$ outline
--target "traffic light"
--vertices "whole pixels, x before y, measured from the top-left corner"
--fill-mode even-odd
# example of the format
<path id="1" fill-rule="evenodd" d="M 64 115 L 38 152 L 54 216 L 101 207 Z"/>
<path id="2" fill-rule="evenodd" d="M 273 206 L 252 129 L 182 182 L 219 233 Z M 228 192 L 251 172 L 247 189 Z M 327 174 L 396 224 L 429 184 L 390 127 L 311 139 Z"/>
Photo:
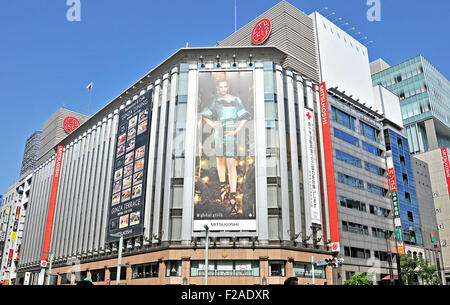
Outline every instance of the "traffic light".
<path id="1" fill-rule="evenodd" d="M 329 258 L 325 259 L 325 263 L 326 262 L 328 266 L 332 266 L 333 268 L 337 268 L 339 264 L 339 262 L 337 258 L 335 257 L 331 258 Z"/>

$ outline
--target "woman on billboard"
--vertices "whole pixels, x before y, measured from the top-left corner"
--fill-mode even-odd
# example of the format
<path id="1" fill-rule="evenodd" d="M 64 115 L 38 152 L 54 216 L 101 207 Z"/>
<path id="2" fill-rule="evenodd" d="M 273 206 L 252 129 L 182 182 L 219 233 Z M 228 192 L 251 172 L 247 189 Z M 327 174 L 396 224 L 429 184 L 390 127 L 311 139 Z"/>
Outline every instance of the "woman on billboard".
<path id="1" fill-rule="evenodd" d="M 221 73 L 217 75 L 217 84 L 216 82 L 217 95 L 209 106 L 201 112 L 203 119 L 214 131 L 215 154 L 220 185 L 220 196 L 216 201 L 222 205 L 226 200 L 230 205 L 232 215 L 243 214 L 242 208 L 239 208 L 236 203 L 237 177 L 238 152 L 237 145 L 238 141 L 237 136 L 246 123 L 250 116 L 249 112 L 244 106 L 240 98 L 229 93 L 230 88 L 225 74 Z M 227 184 L 226 176 L 228 170 L 228 182 Z"/>

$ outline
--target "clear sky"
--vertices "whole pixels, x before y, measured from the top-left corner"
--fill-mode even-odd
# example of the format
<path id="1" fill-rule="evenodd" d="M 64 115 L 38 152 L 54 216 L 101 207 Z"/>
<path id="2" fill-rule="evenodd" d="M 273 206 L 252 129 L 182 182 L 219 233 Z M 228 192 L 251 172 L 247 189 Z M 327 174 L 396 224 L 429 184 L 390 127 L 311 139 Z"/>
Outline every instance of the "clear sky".
<path id="1" fill-rule="evenodd" d="M 19 175 L 26 138 L 36 130 L 40 130 L 44 122 L 64 103 L 67 109 L 87 114 L 89 97 L 85 87 L 94 80 L 91 113 L 95 113 L 141 77 L 188 42 L 190 47 L 213 46 L 234 32 L 234 0 L 170 0 L 166 1 L 146 0 L 81 0 L 81 21 L 69 22 L 65 16 L 70 8 L 64 0 L 0 0 L 0 115 L 0 133 L 2 137 L 0 144 L 0 194 L 4 194 Z M 306 14 L 328 7 L 324 14 L 335 12 L 334 16 L 343 18 L 338 24 L 348 22 L 375 43 L 369 46 L 370 60 L 382 58 L 392 65 L 419 54 L 423 55 L 448 78 L 450 74 L 450 18 L 450 0 L 381 0 L 381 21 L 367 21 L 366 14 L 371 5 L 367 5 L 368 0 L 292 0 L 288 1 Z M 237 26 L 240 28 L 279 2 L 278 0 L 237 0 Z"/>

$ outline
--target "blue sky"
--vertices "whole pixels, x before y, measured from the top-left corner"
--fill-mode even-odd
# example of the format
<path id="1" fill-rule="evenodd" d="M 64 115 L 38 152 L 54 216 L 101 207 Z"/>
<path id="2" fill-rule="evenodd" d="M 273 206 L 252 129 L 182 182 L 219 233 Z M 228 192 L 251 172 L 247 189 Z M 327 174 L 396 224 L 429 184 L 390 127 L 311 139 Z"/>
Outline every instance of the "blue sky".
<path id="1" fill-rule="evenodd" d="M 87 114 L 89 97 L 85 88 L 92 80 L 94 84 L 91 113 L 96 112 L 154 67 L 188 42 L 191 47 L 211 46 L 234 32 L 234 0 L 177 0 L 165 1 L 143 0 L 81 0 L 81 22 L 69 22 L 66 18 L 68 7 L 65 0 L 2 0 L 0 4 L 0 74 L 1 106 L 0 133 L 4 139 L 0 143 L 0 194 L 5 193 L 10 185 L 18 178 L 26 139 L 36 130 L 40 130 L 44 122 L 64 103 L 68 109 Z M 326 7 L 344 22 L 348 22 L 374 42 L 369 48 L 370 61 L 381 57 L 392 65 L 421 53 L 446 76 L 450 76 L 450 41 L 449 37 L 450 23 L 448 16 L 450 5 L 448 0 L 423 1 L 415 0 L 381 0 L 381 22 L 369 22 L 366 17 L 368 8 L 367 0 L 290 0 L 289 2 L 307 14 Z M 237 26 L 242 27 L 262 13 L 279 2 L 278 0 L 237 0 Z"/>

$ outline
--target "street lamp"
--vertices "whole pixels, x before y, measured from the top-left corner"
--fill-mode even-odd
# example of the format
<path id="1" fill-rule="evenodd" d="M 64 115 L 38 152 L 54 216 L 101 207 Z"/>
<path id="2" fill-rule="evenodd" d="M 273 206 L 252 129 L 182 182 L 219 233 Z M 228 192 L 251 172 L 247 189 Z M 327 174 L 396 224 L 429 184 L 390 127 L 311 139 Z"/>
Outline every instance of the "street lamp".
<path id="1" fill-rule="evenodd" d="M 120 285 L 120 281 L 121 269 L 122 263 L 121 265 L 122 257 L 123 239 L 123 235 L 118 233 L 114 234 L 110 234 L 111 236 L 116 237 L 120 237 L 119 241 L 118 256 L 118 262 L 116 276 L 116 285 Z"/>
<path id="2" fill-rule="evenodd" d="M 209 266 L 208 261 L 208 257 L 209 239 L 209 228 L 205 223 L 204 227 L 206 231 L 206 235 L 205 250 L 205 285 L 208 285 L 208 272 Z"/>

